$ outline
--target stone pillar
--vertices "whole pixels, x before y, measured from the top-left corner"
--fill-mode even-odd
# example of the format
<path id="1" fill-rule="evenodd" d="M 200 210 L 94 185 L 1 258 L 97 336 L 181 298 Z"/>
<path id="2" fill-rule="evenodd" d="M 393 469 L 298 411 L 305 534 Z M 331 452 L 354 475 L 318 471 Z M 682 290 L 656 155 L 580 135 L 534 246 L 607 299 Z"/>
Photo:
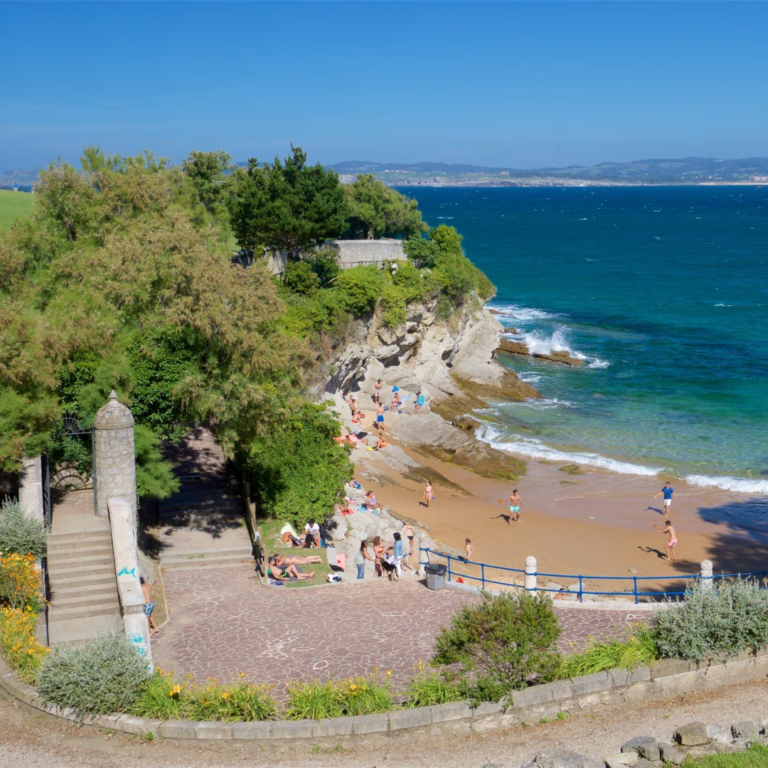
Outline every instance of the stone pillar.
<path id="1" fill-rule="evenodd" d="M 700 565 L 700 572 L 701 588 L 704 590 L 711 590 L 713 587 L 713 563 L 709 560 L 703 560 Z"/>
<path id="2" fill-rule="evenodd" d="M 45 520 L 43 493 L 42 461 L 40 454 L 38 456 L 24 459 L 20 476 L 19 501 L 21 508 L 25 515 L 41 521 Z"/>
<path id="3" fill-rule="evenodd" d="M 536 558 L 532 556 L 527 556 L 525 562 L 525 589 L 529 591 L 535 591 L 537 588 L 537 562 Z"/>
<path id="4" fill-rule="evenodd" d="M 97 412 L 94 423 L 95 439 L 95 451 L 94 460 L 97 491 L 96 514 L 101 517 L 108 517 L 108 498 L 113 497 L 123 497 L 130 505 L 132 526 L 136 526 L 137 512 L 134 435 L 134 421 L 130 410 L 118 401 L 116 393 L 112 391 L 110 395 L 110 401 Z"/>

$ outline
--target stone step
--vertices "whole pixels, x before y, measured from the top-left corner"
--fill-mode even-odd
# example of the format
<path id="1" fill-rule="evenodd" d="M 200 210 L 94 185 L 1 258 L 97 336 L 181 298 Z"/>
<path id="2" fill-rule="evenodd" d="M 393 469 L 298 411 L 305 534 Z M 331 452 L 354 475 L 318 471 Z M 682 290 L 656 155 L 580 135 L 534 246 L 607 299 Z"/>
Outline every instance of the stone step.
<path id="1" fill-rule="evenodd" d="M 76 597 L 72 596 L 62 597 L 59 592 L 52 600 L 50 604 L 55 612 L 63 609 L 85 607 L 93 607 L 100 606 L 104 608 L 109 612 L 116 606 L 119 608 L 118 596 L 116 587 L 109 592 L 102 594 L 93 594 L 83 595 Z"/>
<path id="2" fill-rule="evenodd" d="M 57 571 L 77 565 L 102 565 L 114 567 L 114 557 L 112 551 L 105 549 L 98 553 L 94 553 L 91 555 L 83 555 L 76 553 L 69 555 L 61 555 L 57 553 L 48 558 L 49 569 Z"/>
<path id="3" fill-rule="evenodd" d="M 186 550 L 182 551 L 173 549 L 169 550 L 161 555 L 161 563 L 164 565 L 179 562 L 185 562 L 195 559 L 207 559 L 212 557 L 223 556 L 231 557 L 238 556 L 251 557 L 252 552 L 252 548 L 247 545 L 211 550 Z"/>
<path id="4" fill-rule="evenodd" d="M 105 547 L 112 548 L 112 540 L 110 534 L 106 534 L 96 537 L 90 537 L 85 539 L 69 540 L 62 540 L 52 537 L 48 539 L 47 551 L 49 555 L 54 553 L 84 550 L 89 550 L 94 548 Z"/>
<path id="5" fill-rule="evenodd" d="M 241 509 L 242 503 L 238 497 L 212 496 L 211 494 L 204 494 L 200 496 L 180 497 L 172 497 L 170 500 L 160 503 L 160 511 L 161 513 L 170 511 L 182 510 L 233 509 Z"/>
<path id="6" fill-rule="evenodd" d="M 113 603 L 95 606 L 85 607 L 73 607 L 61 608 L 53 606 L 49 613 L 49 621 L 65 621 L 71 619 L 76 619 L 87 618 L 97 616 L 106 616 L 119 615 L 120 610 L 118 602 L 116 598 Z"/>
<path id="7" fill-rule="evenodd" d="M 163 560 L 161 564 L 164 569 L 169 570 L 175 570 L 202 567 L 215 567 L 223 565 L 236 565 L 242 563 L 254 563 L 249 550 L 246 554 L 219 555 L 208 555 L 191 559 L 185 559 L 169 561 Z"/>
<path id="8" fill-rule="evenodd" d="M 122 623 L 118 616 L 113 614 L 100 616 L 90 617 L 88 621 L 83 621 L 77 618 L 73 618 L 58 620 L 49 619 L 49 642 L 51 646 L 59 646 L 96 638 L 110 629 L 121 629 Z"/>
<path id="9" fill-rule="evenodd" d="M 116 577 L 113 569 L 110 570 L 85 573 L 81 574 L 79 571 L 63 577 L 55 578 L 50 578 L 51 589 L 51 593 L 54 594 L 61 590 L 67 591 L 96 586 L 116 585 Z"/>
<path id="10" fill-rule="evenodd" d="M 114 564 L 93 564 L 84 562 L 79 564 L 75 563 L 69 563 L 62 566 L 56 566 L 49 569 L 49 578 L 53 584 L 63 578 L 91 575 L 103 574 L 115 577 Z"/>
<path id="11" fill-rule="evenodd" d="M 48 539 L 49 546 L 52 543 L 57 545 L 67 543 L 75 544 L 78 542 L 86 542 L 90 540 L 102 538 L 108 538 L 111 542 L 111 534 L 108 523 L 106 523 L 106 528 L 97 530 L 92 530 L 81 532 L 72 532 L 51 534 Z"/>
<path id="12" fill-rule="evenodd" d="M 183 524 L 206 523 L 215 523 L 218 521 L 222 523 L 230 523 L 245 519 L 241 510 L 213 510 L 182 510 L 167 512 L 161 511 L 159 518 L 161 523 Z"/>
<path id="13" fill-rule="evenodd" d="M 72 586 L 58 586 L 51 599 L 67 598 L 80 596 L 103 595 L 107 595 L 116 594 L 117 587 L 114 578 L 111 582 L 103 579 L 99 579 L 91 582 L 86 582 L 80 585 Z"/>

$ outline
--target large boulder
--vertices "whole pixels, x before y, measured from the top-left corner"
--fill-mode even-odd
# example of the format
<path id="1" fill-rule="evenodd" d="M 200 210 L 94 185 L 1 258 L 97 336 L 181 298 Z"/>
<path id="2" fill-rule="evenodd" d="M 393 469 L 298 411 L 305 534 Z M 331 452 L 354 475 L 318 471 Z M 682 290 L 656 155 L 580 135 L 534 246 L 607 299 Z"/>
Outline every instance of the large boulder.
<path id="1" fill-rule="evenodd" d="M 629 740 L 622 745 L 621 750 L 622 753 L 631 752 L 637 753 L 639 757 L 651 761 L 655 761 L 660 759 L 660 754 L 657 739 L 645 736 L 640 736 Z"/>
<path id="2" fill-rule="evenodd" d="M 709 743 L 710 738 L 707 733 L 707 728 L 706 724 L 699 722 L 694 722 L 679 727 L 674 734 L 674 740 L 679 744 L 683 746 L 697 746 Z"/>
<path id="3" fill-rule="evenodd" d="M 732 724 L 731 731 L 734 739 L 739 739 L 748 742 L 757 741 L 760 733 L 760 727 L 754 721 L 741 721 Z"/>
<path id="4" fill-rule="evenodd" d="M 561 749 L 553 749 L 540 752 L 535 759 L 535 763 L 538 768 L 604 768 L 602 763 L 583 754 Z"/>

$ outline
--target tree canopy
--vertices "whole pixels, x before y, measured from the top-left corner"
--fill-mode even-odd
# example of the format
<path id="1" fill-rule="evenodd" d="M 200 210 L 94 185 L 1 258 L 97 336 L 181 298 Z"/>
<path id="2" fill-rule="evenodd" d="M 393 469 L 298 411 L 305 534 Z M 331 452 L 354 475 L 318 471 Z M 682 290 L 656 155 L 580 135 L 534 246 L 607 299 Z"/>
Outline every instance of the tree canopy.
<path id="1" fill-rule="evenodd" d="M 293 252 L 309 249 L 329 239 L 338 238 L 345 229 L 348 210 L 347 201 L 337 174 L 319 164 L 307 166 L 307 154 L 300 148 L 292 146 L 292 154 L 283 161 L 278 158 L 271 164 L 262 164 L 256 159 L 249 159 L 247 168 L 238 170 L 232 175 L 228 202 L 232 229 L 240 246 L 259 250 L 265 247 L 283 249 Z"/>
<path id="2" fill-rule="evenodd" d="M 357 177 L 353 183 L 345 187 L 349 205 L 349 214 L 348 231 L 352 239 L 373 239 L 385 237 L 395 237 L 412 238 L 429 229 L 423 221 L 417 201 L 407 197 L 387 186 L 370 174 L 362 174 Z"/>

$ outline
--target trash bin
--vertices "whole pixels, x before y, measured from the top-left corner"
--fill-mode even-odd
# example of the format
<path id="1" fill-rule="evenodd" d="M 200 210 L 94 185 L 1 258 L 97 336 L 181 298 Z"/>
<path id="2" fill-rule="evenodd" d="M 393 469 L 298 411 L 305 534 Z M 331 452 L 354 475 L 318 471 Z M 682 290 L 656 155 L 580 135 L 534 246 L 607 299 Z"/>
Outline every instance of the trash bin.
<path id="1" fill-rule="evenodd" d="M 446 573 L 446 566 L 443 564 L 428 564 L 425 566 L 426 580 L 427 588 L 433 590 L 439 590 L 444 588 L 446 581 L 445 577 Z"/>

